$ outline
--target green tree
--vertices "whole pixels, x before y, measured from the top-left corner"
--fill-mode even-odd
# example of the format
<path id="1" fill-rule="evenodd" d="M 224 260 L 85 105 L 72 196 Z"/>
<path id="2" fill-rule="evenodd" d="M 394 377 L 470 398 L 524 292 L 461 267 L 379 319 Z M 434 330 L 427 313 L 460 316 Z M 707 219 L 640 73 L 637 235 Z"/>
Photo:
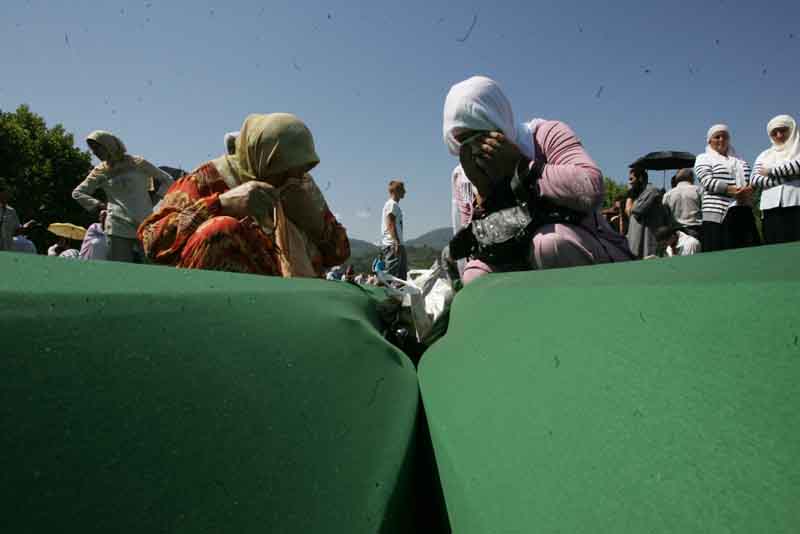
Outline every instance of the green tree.
<path id="1" fill-rule="evenodd" d="M 620 196 L 625 195 L 627 191 L 627 187 L 618 183 L 609 177 L 604 177 L 605 196 L 603 204 L 603 208 L 609 208 L 613 206 L 614 200 Z"/>
<path id="2" fill-rule="evenodd" d="M 87 227 L 97 217 L 89 214 L 71 198 L 71 190 L 86 177 L 91 168 L 90 154 L 75 147 L 74 137 L 58 124 L 49 129 L 43 118 L 31 111 L 28 106 L 22 105 L 14 112 L 0 112 L 0 177 L 5 179 L 11 193 L 11 204 L 18 212 L 22 223 L 33 218 L 46 225 L 53 222 L 70 222 Z M 43 235 L 33 235 L 34 240 L 41 253 L 47 237 Z"/>

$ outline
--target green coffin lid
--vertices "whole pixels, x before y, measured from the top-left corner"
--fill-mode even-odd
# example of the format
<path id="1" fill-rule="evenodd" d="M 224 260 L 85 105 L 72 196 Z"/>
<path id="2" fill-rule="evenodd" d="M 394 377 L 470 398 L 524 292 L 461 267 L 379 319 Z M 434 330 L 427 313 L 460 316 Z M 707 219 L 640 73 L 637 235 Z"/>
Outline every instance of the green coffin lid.
<path id="1" fill-rule="evenodd" d="M 0 257 L 0 480 L 0 533 L 287 532 L 354 532 L 403 531 L 404 513 L 418 404 L 418 389 L 414 369 L 408 359 L 384 341 L 377 330 L 373 298 L 352 285 L 315 280 L 294 280 L 99 262 L 81 262 L 3 253 Z"/>
<path id="2" fill-rule="evenodd" d="M 461 534 L 494 532 L 677 533 L 800 533 L 800 244 L 586 268 L 487 276 L 455 297 L 449 334 L 424 355 L 420 368 L 420 385 L 453 532 Z"/>

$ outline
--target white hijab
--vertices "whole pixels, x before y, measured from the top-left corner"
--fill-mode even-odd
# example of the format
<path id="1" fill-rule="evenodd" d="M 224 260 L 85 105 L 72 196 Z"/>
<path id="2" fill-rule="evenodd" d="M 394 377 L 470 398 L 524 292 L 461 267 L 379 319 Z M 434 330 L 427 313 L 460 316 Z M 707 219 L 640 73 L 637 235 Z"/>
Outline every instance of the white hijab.
<path id="1" fill-rule="evenodd" d="M 443 116 L 443 128 L 444 140 L 451 154 L 459 155 L 460 144 L 454 137 L 464 130 L 500 131 L 517 145 L 523 154 L 531 160 L 535 160 L 535 147 L 533 138 L 536 128 L 542 120 L 536 119 L 526 123 L 516 123 L 510 103 L 496 81 L 484 76 L 475 76 L 452 86 L 446 98 Z"/>
<path id="2" fill-rule="evenodd" d="M 782 144 L 778 145 L 769 137 L 773 146 L 762 152 L 758 159 L 759 162 L 774 167 L 790 161 L 800 159 L 800 134 L 797 127 L 796 122 L 790 115 L 780 115 L 775 117 L 768 123 L 767 130 L 768 136 L 774 129 L 783 127 L 788 128 L 790 133 L 788 139 Z"/>
<path id="3" fill-rule="evenodd" d="M 713 126 L 708 130 L 707 137 L 707 141 L 705 153 L 713 164 L 725 166 L 729 170 L 730 174 L 735 180 L 737 187 L 747 186 L 744 169 L 744 161 L 739 158 L 733 146 L 729 141 L 727 155 L 722 155 L 712 148 L 709 143 L 712 137 L 721 132 L 727 132 L 730 140 L 731 137 L 729 127 L 724 124 L 718 124 Z"/>

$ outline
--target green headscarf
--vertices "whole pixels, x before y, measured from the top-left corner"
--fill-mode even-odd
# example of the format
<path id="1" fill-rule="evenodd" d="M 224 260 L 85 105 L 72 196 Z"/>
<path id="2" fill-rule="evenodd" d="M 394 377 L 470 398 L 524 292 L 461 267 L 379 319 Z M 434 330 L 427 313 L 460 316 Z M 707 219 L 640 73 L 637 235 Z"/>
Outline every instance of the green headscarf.
<path id="1" fill-rule="evenodd" d="M 224 158 L 242 183 L 252 180 L 267 181 L 268 177 L 293 168 L 319 164 L 319 158 L 315 150 L 313 138 L 310 131 L 304 123 L 294 115 L 285 113 L 274 113 L 272 114 L 252 114 L 245 119 L 236 143 L 236 155 Z"/>

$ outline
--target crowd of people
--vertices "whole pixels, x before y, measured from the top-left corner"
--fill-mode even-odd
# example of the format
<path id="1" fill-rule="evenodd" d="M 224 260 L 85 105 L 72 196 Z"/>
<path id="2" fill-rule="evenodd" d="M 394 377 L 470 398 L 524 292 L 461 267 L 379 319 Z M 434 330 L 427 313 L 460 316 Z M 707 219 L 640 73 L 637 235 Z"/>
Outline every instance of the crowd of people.
<path id="1" fill-rule="evenodd" d="M 627 236 L 632 253 L 639 258 L 658 256 L 687 255 L 768 244 L 776 244 L 800 240 L 800 141 L 795 120 L 786 114 L 768 121 L 767 132 L 772 146 L 758 156 L 752 167 L 738 155 L 731 143 L 731 132 L 726 124 L 713 125 L 706 134 L 707 144 L 704 152 L 697 156 L 694 168 L 680 169 L 672 179 L 672 188 L 665 192 L 648 183 L 647 171 L 639 168 L 630 169 L 628 194 L 615 201 L 614 207 L 603 212 L 618 232 Z M 760 193 L 759 207 L 763 232 L 759 232 L 754 204 Z M 701 182 L 695 185 L 695 177 Z"/>
<path id="2" fill-rule="evenodd" d="M 464 284 L 492 272 L 558 268 L 717 251 L 761 244 L 753 203 L 759 192 L 764 242 L 771 244 L 800 240 L 800 137 L 795 120 L 786 114 L 773 118 L 766 127 L 771 145 L 749 165 L 733 148 L 730 129 L 724 124 L 713 125 L 707 133 L 705 150 L 696 159 L 694 168 L 679 169 L 668 192 L 654 187 L 645 168 L 630 168 L 627 193 L 601 212 L 605 193 L 602 172 L 572 129 L 564 121 L 540 119 L 517 123 L 510 103 L 495 80 L 477 75 L 452 86 L 444 101 L 443 134 L 446 147 L 459 160 L 451 176 L 454 238 L 449 248 L 450 259 L 459 261 Z M 342 266 L 351 254 L 347 232 L 333 214 L 310 172 L 320 163 L 311 131 L 298 117 L 285 113 L 248 116 L 239 131 L 224 135 L 225 154 L 176 179 L 143 158 L 129 155 L 123 142 L 110 132 L 94 131 L 85 140 L 90 151 L 100 162 L 72 192 L 73 199 L 98 216 L 77 245 L 72 236 L 60 236 L 48 254 L 70 258 L 152 263 L 184 268 L 207 269 L 287 277 L 321 277 L 376 284 L 375 272 L 357 274 Z M 406 194 L 404 182 L 392 179 L 381 217 L 380 265 L 376 268 L 405 280 L 408 270 L 400 203 Z M 36 252 L 25 235 L 36 223 L 22 224 L 9 202 L 8 189 L 0 182 L 0 250 Z"/>

